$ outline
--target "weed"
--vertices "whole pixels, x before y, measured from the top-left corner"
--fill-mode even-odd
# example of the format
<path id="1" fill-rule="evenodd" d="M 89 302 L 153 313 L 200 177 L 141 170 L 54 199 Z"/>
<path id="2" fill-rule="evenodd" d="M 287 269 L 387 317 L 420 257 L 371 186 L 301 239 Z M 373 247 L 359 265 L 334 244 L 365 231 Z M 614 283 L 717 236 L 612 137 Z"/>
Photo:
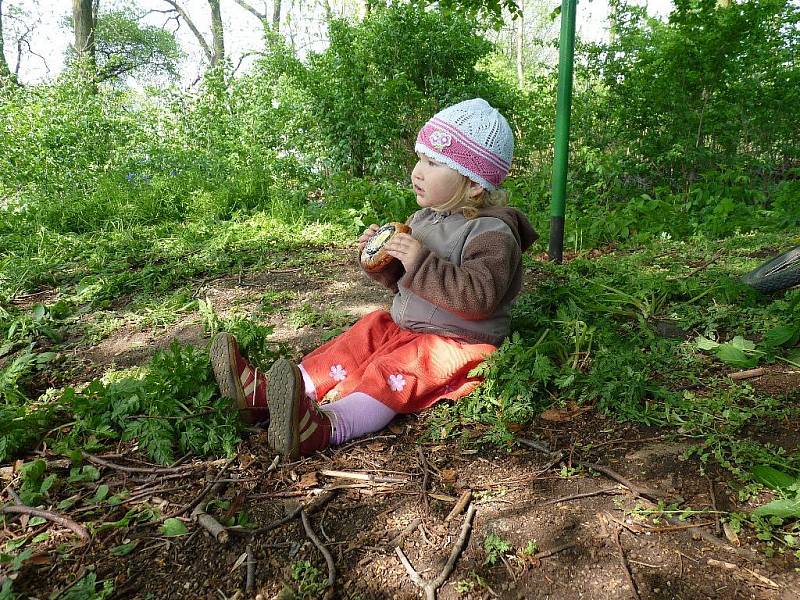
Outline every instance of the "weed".
<path id="1" fill-rule="evenodd" d="M 292 598 L 298 600 L 318 598 L 322 596 L 327 584 L 327 578 L 319 569 L 312 565 L 309 561 L 301 560 L 292 564 L 291 571 L 291 578 L 293 583 Z"/>
<path id="2" fill-rule="evenodd" d="M 501 557 L 511 550 L 512 547 L 510 543 L 495 533 L 489 533 L 484 540 L 483 545 L 486 556 L 484 563 L 493 567 Z"/>

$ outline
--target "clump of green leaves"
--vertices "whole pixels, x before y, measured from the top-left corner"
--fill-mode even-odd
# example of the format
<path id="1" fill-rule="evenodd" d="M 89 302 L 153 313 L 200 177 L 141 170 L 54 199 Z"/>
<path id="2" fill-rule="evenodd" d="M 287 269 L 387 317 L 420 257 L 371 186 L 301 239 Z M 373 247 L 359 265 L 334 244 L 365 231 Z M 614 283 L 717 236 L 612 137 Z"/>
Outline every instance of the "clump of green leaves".
<path id="1" fill-rule="evenodd" d="M 327 586 L 327 580 L 324 574 L 309 561 L 301 560 L 292 564 L 291 569 L 291 573 L 292 587 L 286 590 L 293 600 L 304 600 L 318 598 L 322 596 Z"/>
<path id="2" fill-rule="evenodd" d="M 137 439 L 142 449 L 157 463 L 166 464 L 173 460 L 176 452 L 192 452 L 199 455 L 214 454 L 232 454 L 238 441 L 239 418 L 227 399 L 220 399 L 210 366 L 209 356 L 205 350 L 173 342 L 169 349 L 157 352 L 147 367 L 137 376 L 129 376 L 108 383 L 97 379 L 79 392 L 68 387 L 61 400 L 70 407 L 74 421 L 68 433 L 60 438 L 60 447 L 66 451 L 75 448 L 97 449 L 109 441 Z"/>
<path id="3" fill-rule="evenodd" d="M 484 550 L 486 555 L 485 564 L 493 566 L 507 553 L 511 550 L 512 546 L 510 543 L 496 533 L 489 533 L 485 538 L 483 544 Z"/>

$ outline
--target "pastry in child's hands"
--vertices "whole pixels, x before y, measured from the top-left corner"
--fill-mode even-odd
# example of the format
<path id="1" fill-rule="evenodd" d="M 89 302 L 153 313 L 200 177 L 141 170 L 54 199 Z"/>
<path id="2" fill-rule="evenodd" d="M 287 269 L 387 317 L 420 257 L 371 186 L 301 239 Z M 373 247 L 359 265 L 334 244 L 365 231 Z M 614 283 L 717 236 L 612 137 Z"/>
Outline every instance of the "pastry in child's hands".
<path id="1" fill-rule="evenodd" d="M 386 243 L 397 233 L 410 233 L 412 229 L 403 223 L 397 222 L 391 222 L 381 226 L 368 241 L 361 252 L 360 259 L 361 264 L 364 269 L 369 272 L 377 272 L 383 270 L 395 258 L 388 254 L 385 248 Z"/>

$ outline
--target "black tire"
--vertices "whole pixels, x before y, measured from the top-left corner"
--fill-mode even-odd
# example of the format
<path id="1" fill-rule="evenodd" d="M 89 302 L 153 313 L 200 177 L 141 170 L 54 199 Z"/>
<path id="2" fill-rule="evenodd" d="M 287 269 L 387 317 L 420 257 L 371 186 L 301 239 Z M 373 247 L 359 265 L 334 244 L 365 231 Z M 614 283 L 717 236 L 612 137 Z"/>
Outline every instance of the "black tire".
<path id="1" fill-rule="evenodd" d="M 800 245 L 773 258 L 745 275 L 742 280 L 746 284 L 762 292 L 773 292 L 787 289 L 796 285 L 800 284 Z"/>

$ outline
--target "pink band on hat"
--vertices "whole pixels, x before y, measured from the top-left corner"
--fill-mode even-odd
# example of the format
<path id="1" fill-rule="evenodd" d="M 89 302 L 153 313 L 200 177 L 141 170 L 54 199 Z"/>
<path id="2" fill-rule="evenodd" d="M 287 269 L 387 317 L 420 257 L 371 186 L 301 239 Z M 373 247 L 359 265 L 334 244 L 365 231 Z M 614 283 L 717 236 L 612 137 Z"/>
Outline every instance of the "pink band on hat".
<path id="1" fill-rule="evenodd" d="M 494 187 L 498 187 L 508 174 L 508 167 L 500 157 L 484 148 L 480 148 L 461 133 L 445 124 L 433 119 L 422 127 L 417 138 L 417 143 L 424 145 L 436 153 L 440 154 L 474 174 L 478 174 Z"/>
<path id="2" fill-rule="evenodd" d="M 442 129 L 456 138 L 467 148 L 491 162 L 500 168 L 509 169 L 511 165 L 501 157 L 478 143 L 449 123 L 435 116 L 427 123 L 433 125 L 438 128 Z"/>

